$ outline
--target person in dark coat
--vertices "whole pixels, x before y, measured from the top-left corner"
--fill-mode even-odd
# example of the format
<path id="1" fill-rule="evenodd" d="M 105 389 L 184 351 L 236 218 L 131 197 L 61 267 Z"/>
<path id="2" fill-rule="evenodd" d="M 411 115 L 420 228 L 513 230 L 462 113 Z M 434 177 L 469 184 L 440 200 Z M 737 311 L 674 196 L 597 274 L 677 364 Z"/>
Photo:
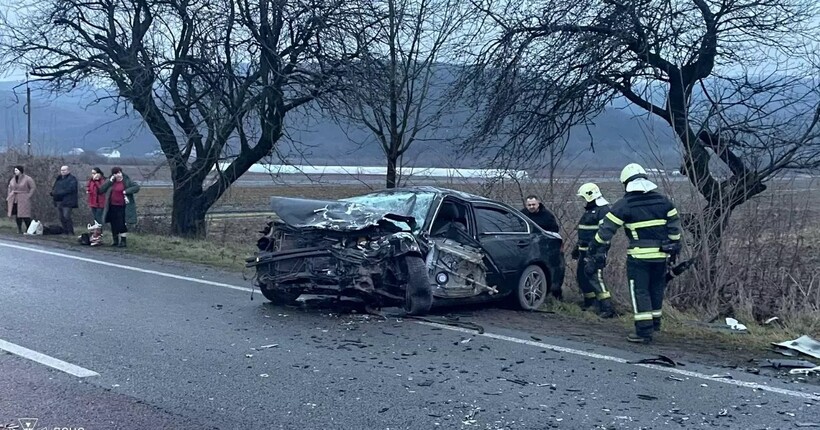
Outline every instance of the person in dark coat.
<path id="1" fill-rule="evenodd" d="M 74 228 L 71 213 L 74 208 L 78 208 L 78 180 L 71 174 L 68 166 L 62 166 L 53 186 L 51 194 L 55 206 L 58 210 L 59 217 L 63 228 L 63 234 L 74 234 Z"/>
<path id="2" fill-rule="evenodd" d="M 553 213 L 548 210 L 540 201 L 538 197 L 534 195 L 528 195 L 525 200 L 525 207 L 520 211 L 538 225 L 538 226 L 547 231 L 557 233 L 559 232 L 559 226 L 556 218 Z"/>

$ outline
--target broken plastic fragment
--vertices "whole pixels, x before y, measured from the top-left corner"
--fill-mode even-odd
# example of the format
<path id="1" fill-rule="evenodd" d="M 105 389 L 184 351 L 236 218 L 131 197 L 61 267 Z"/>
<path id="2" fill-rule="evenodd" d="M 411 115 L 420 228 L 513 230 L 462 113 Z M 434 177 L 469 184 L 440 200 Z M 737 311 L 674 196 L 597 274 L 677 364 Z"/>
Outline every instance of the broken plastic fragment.
<path id="1" fill-rule="evenodd" d="M 739 321 L 733 318 L 726 318 L 725 320 L 727 325 L 730 329 L 734 330 L 743 331 L 747 330 L 747 327 L 739 322 Z"/>
<path id="2" fill-rule="evenodd" d="M 779 343 L 773 343 L 775 346 L 794 350 L 816 358 L 820 358 L 820 342 L 808 336 L 804 335 L 796 339 Z"/>

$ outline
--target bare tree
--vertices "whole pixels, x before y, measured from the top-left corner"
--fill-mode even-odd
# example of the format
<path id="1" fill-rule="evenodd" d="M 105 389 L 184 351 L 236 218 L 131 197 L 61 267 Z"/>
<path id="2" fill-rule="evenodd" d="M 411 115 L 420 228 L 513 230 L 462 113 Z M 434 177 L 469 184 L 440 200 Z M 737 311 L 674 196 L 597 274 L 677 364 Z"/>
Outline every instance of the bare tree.
<path id="1" fill-rule="evenodd" d="M 820 152 L 816 83 L 807 78 L 813 76 L 805 59 L 817 46 L 818 2 L 811 0 L 585 0 L 568 2 L 557 0 L 473 0 L 487 18 L 490 39 L 477 54 L 476 69 L 494 72 L 493 91 L 488 97 L 491 106 L 508 99 L 509 83 L 522 74 L 537 75 L 552 82 L 548 91 L 530 84 L 521 90 L 537 101 L 530 117 L 546 116 L 548 121 L 565 127 L 586 121 L 617 97 L 624 97 L 635 106 L 666 121 L 678 137 L 683 159 L 681 170 L 703 198 L 705 215 L 701 245 L 712 257 L 716 256 L 732 210 L 766 189 L 765 183 L 787 169 L 818 168 Z"/>
<path id="2" fill-rule="evenodd" d="M 458 0 L 378 0 L 369 4 L 370 20 L 381 22 L 380 26 L 374 28 L 366 54 L 356 64 L 349 76 L 350 82 L 336 112 L 337 118 L 364 126 L 370 131 L 385 154 L 387 163 L 386 188 L 394 188 L 400 184 L 400 160 L 415 141 L 425 138 L 425 133 L 436 129 L 446 102 L 446 85 L 454 80 L 456 72 L 439 62 L 446 58 L 465 19 L 469 7 Z"/>
<path id="3" fill-rule="evenodd" d="M 52 91 L 66 91 L 88 84 L 110 89 L 110 96 L 139 114 L 156 138 L 170 168 L 173 185 L 172 233 L 185 236 L 204 235 L 204 214 L 236 180 L 260 160 L 270 155 L 283 130 L 286 113 L 338 88 L 339 79 L 349 60 L 357 56 L 369 24 L 363 22 L 358 3 L 341 0 L 124 0 L 47 0 L 33 4 L 19 4 L 15 22 L 5 22 L 7 34 L 0 49 L 2 63 L 23 68 L 50 84 Z"/>

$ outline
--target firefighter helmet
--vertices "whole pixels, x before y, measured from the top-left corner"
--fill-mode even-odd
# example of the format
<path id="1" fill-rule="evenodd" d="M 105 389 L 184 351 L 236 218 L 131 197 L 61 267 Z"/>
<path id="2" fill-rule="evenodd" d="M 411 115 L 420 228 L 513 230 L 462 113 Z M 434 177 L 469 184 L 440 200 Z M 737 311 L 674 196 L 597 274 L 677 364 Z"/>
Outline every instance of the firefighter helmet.
<path id="1" fill-rule="evenodd" d="M 597 185 L 593 183 L 585 183 L 579 187 L 577 195 L 582 197 L 588 202 L 592 202 L 598 198 L 602 197 L 602 193 Z"/>
<path id="2" fill-rule="evenodd" d="M 631 163 L 624 167 L 621 172 L 620 178 L 621 183 L 626 184 L 630 181 L 636 179 L 640 178 L 647 179 L 647 173 L 643 167 L 636 163 Z"/>
<path id="3" fill-rule="evenodd" d="M 625 186 L 626 192 L 647 192 L 657 188 L 657 185 L 648 180 L 648 176 L 646 171 L 640 164 L 632 163 L 624 167 L 620 176 L 620 180 Z"/>

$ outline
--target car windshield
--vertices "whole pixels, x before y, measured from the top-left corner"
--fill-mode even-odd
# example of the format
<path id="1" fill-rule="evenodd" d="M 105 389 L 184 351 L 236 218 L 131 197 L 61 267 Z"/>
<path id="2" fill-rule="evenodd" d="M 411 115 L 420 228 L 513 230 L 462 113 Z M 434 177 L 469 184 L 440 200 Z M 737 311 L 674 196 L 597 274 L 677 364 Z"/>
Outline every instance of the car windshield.
<path id="1" fill-rule="evenodd" d="M 359 204 L 399 215 L 411 216 L 415 218 L 416 224 L 414 232 L 418 232 L 424 224 L 430 206 L 435 196 L 435 193 L 415 192 L 379 192 L 342 199 L 341 201 L 351 202 Z"/>

